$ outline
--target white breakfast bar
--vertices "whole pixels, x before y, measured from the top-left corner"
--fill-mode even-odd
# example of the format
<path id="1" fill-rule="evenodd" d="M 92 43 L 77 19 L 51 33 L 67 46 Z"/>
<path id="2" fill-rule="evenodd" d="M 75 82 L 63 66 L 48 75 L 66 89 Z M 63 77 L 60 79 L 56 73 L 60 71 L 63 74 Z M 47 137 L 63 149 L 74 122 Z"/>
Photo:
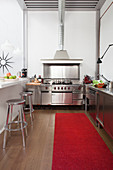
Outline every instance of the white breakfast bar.
<path id="1" fill-rule="evenodd" d="M 26 78 L 23 78 L 19 79 L 10 81 L 12 80 L 7 81 L 9 80 L 1 82 L 0 83 L 0 132 L 1 134 L 4 129 L 5 122 L 6 120 L 7 110 L 7 106 L 6 101 L 10 99 L 20 98 L 20 94 L 19 96 L 20 92 L 22 92 L 24 90 L 25 86 L 25 85 L 28 81 L 28 79 Z M 14 115 L 13 119 L 17 116 L 18 112 L 18 110 L 14 108 L 14 112 L 13 116 Z"/>

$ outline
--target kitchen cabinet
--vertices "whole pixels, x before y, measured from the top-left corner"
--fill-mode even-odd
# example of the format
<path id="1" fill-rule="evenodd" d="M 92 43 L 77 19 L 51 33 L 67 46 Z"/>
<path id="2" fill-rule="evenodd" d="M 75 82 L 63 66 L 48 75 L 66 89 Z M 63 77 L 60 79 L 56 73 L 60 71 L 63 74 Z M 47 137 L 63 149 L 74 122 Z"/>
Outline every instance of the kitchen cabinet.
<path id="1" fill-rule="evenodd" d="M 43 92 L 41 94 L 41 104 L 44 105 L 51 105 L 51 92 L 47 91 Z"/>
<path id="2" fill-rule="evenodd" d="M 72 97 L 73 105 L 83 105 L 83 85 L 81 84 L 75 84 L 77 85 L 73 86 L 73 92 Z"/>
<path id="3" fill-rule="evenodd" d="M 106 130 L 109 135 L 113 138 L 113 96 L 111 96 L 111 95 L 100 92 L 98 92 L 97 95 L 97 114 L 96 119 L 101 126 Z"/>
<path id="4" fill-rule="evenodd" d="M 113 138 L 113 89 L 101 89 L 93 87 L 90 85 L 86 85 L 85 88 L 85 106 L 86 104 L 85 108 L 86 108 L 85 110 L 89 112 L 87 112 L 91 117 L 92 115 L 92 117 L 96 124 L 97 124 L 97 122 L 102 126 L 109 135 Z"/>
<path id="5" fill-rule="evenodd" d="M 96 96 L 97 104 L 97 114 L 96 119 L 103 127 L 104 125 L 104 100 L 105 98 L 103 93 L 99 92 L 97 92 L 97 98 Z"/>
<path id="6" fill-rule="evenodd" d="M 73 97 L 72 95 L 73 99 L 73 105 L 83 105 L 83 93 L 82 92 L 80 93 L 73 93 Z"/>
<path id="7" fill-rule="evenodd" d="M 112 96 L 105 94 L 104 97 L 104 128 L 109 134 L 113 139 L 113 96 Z"/>
<path id="8" fill-rule="evenodd" d="M 85 105 L 85 110 L 89 112 L 88 113 L 92 118 L 94 121 L 95 122 L 96 122 L 96 118 L 97 108 L 97 99 L 96 101 L 97 96 L 96 98 L 97 93 L 96 89 L 93 89 L 89 87 L 86 88 L 85 104 L 86 106 Z"/>
<path id="9" fill-rule="evenodd" d="M 39 85 L 35 86 L 37 85 L 27 85 L 26 87 L 26 91 L 30 91 L 33 92 L 32 99 L 33 106 L 34 105 L 40 105 L 41 103 L 41 95 L 40 86 Z M 28 104 L 28 99 L 26 99 L 26 104 Z"/>

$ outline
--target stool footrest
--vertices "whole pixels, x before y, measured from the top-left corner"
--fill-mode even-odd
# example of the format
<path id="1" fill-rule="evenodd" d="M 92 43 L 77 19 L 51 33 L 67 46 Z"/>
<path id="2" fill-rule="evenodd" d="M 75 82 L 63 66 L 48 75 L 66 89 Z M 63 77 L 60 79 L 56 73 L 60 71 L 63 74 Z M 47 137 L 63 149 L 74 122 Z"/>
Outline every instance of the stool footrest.
<path id="1" fill-rule="evenodd" d="M 9 129 L 8 126 L 12 124 L 17 124 L 24 123 L 24 124 L 23 128 L 25 128 L 27 126 L 27 122 L 23 121 L 24 122 L 20 121 L 15 121 L 8 123 L 6 126 L 5 130 L 10 131 L 18 131 L 22 130 L 22 128 L 13 129 Z"/>
<path id="2" fill-rule="evenodd" d="M 29 111 L 31 109 L 29 108 L 24 108 L 24 111 Z M 32 109 L 32 113 L 34 110 L 35 109 Z"/>

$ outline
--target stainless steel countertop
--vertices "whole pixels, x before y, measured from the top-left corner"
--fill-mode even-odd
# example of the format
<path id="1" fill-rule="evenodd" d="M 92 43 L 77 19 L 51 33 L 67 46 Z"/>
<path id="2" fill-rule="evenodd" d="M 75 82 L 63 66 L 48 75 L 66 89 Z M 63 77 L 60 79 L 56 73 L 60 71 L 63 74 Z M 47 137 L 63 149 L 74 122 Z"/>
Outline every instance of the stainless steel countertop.
<path id="1" fill-rule="evenodd" d="M 90 84 L 84 84 L 87 86 L 99 92 L 102 92 L 109 95 L 113 96 L 113 88 L 110 89 L 106 88 L 98 88 L 94 87 Z"/>

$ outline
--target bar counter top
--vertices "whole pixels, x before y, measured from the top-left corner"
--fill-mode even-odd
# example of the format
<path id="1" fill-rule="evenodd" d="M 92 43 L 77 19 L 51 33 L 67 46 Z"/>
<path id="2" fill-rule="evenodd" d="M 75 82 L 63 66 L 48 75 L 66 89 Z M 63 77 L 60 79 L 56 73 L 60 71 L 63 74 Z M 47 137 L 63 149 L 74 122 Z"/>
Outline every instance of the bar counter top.
<path id="1" fill-rule="evenodd" d="M 13 79 L 7 80 L 9 79 L 2 81 L 4 82 L 0 82 L 0 89 L 7 87 L 13 86 L 17 84 L 20 84 L 24 82 L 28 82 L 28 79 L 26 78 L 22 78 L 18 79 Z"/>

